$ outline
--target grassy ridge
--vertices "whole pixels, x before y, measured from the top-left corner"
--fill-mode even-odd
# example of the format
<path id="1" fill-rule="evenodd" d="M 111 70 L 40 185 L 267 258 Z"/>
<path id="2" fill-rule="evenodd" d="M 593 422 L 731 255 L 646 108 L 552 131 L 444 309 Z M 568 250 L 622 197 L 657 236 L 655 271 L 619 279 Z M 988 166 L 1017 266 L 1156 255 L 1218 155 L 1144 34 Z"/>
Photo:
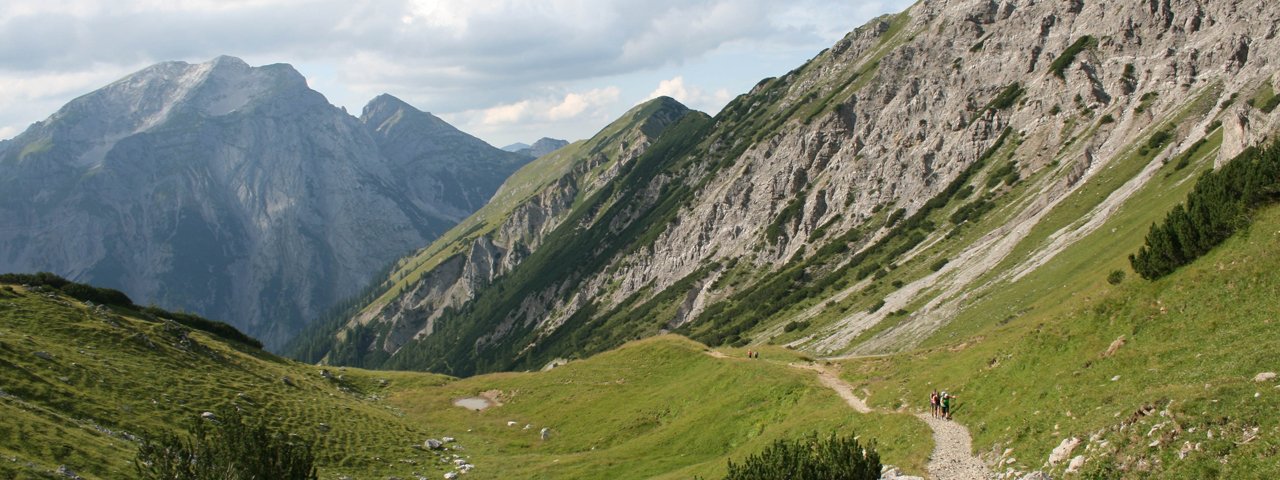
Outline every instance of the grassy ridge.
<path id="1" fill-rule="evenodd" d="M 227 343 L 211 335 L 173 323 L 140 318 L 123 309 L 92 310 L 65 296 L 8 286 L 0 289 L 0 396 L 0 464 L 0 478 L 40 478 L 61 464 L 88 478 L 133 478 L 134 436 L 182 429 L 188 420 L 202 412 L 233 404 L 285 431 L 317 440 L 323 472 L 407 475 L 413 467 L 398 460 L 424 461 L 422 452 L 409 447 L 427 435 L 421 428 L 402 421 L 396 412 L 383 402 L 371 400 L 380 390 L 372 375 L 350 370 L 341 381 L 323 379 L 316 368 L 281 359 L 256 349 Z M 443 383 L 448 377 L 414 373 L 419 382 Z M 394 380 L 398 375 L 375 375 Z"/>

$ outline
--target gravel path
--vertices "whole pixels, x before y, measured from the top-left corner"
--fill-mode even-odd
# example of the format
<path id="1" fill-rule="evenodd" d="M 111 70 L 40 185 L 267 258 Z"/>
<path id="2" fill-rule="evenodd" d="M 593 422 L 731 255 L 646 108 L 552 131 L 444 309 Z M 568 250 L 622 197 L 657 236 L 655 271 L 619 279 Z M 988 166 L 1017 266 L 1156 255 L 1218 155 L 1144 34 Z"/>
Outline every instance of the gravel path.
<path id="1" fill-rule="evenodd" d="M 929 474 L 934 480 L 963 480 L 992 478 L 993 474 L 981 460 L 971 454 L 971 438 L 968 429 L 955 421 L 936 418 L 926 412 L 916 416 L 928 424 L 933 432 L 935 447 L 927 467 Z"/>
<path id="2" fill-rule="evenodd" d="M 981 460 L 972 455 L 971 437 L 966 427 L 954 421 L 935 418 L 926 412 L 916 415 L 932 429 L 935 448 L 927 465 L 929 476 L 936 480 L 959 480 L 988 479 L 994 476 Z M 817 364 L 793 364 L 792 367 L 816 371 L 819 379 L 824 385 L 833 390 L 854 409 L 862 414 L 872 412 L 864 400 L 854 395 L 852 386 L 839 378 L 837 374 L 825 366 Z"/>

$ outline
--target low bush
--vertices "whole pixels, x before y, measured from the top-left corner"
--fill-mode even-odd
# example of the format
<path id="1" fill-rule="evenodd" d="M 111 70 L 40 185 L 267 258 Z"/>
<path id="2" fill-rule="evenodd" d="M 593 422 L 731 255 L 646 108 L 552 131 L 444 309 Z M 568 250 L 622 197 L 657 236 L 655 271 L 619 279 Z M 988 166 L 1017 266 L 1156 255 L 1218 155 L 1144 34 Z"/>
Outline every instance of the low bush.
<path id="1" fill-rule="evenodd" d="M 229 409 L 218 412 L 213 419 L 195 418 L 185 439 L 175 435 L 143 436 L 135 462 L 139 478 L 150 480 L 204 480 L 247 479 L 316 480 L 315 456 L 309 442 L 271 430 L 263 423 L 247 421 L 234 410 Z"/>
<path id="2" fill-rule="evenodd" d="M 740 464 L 729 461 L 725 480 L 769 480 L 780 479 L 805 480 L 879 480 L 881 473 L 881 463 L 874 445 L 862 446 L 853 435 L 838 436 L 834 433 L 826 439 L 819 439 L 814 435 L 797 440 L 779 439 L 759 453 L 751 455 Z"/>

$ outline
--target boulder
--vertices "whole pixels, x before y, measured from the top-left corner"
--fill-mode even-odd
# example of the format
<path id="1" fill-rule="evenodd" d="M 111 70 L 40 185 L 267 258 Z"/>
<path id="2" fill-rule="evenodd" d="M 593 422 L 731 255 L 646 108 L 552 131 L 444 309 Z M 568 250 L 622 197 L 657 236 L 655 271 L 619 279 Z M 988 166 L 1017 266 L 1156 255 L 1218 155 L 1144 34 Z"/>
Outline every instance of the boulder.
<path id="1" fill-rule="evenodd" d="M 549 428 L 545 427 L 541 429 L 540 434 L 540 438 L 543 442 L 544 441 L 548 440 L 550 436 L 550 432 Z"/>
<path id="2" fill-rule="evenodd" d="M 1125 336 L 1121 335 L 1115 340 L 1111 343 L 1103 355 L 1104 358 L 1108 358 L 1114 355 L 1121 347 L 1125 345 L 1126 341 Z"/>
<path id="3" fill-rule="evenodd" d="M 442 442 L 436 439 L 428 439 L 423 443 L 424 447 L 430 450 L 438 450 L 442 448 L 443 444 Z"/>
<path id="4" fill-rule="evenodd" d="M 38 351 L 33 354 L 38 358 L 49 361 L 53 361 L 53 356 L 49 353 L 45 351 Z"/>
<path id="5" fill-rule="evenodd" d="M 1079 471 L 1085 464 L 1085 458 L 1083 455 L 1079 455 L 1072 458 L 1068 464 L 1066 471 L 1068 473 L 1073 473 Z"/>
<path id="6" fill-rule="evenodd" d="M 201 414 L 201 418 L 207 420 L 216 420 L 217 418 L 215 414 L 212 412 L 206 411 L 202 413 Z"/>
<path id="7" fill-rule="evenodd" d="M 1261 372 L 1256 375 L 1253 380 L 1260 383 L 1265 382 L 1272 381 L 1277 378 L 1277 374 L 1274 372 Z"/>
<path id="8" fill-rule="evenodd" d="M 450 471 L 452 472 L 446 472 L 443 477 L 446 480 L 454 480 L 458 478 L 458 472 L 454 472 Z"/>
<path id="9" fill-rule="evenodd" d="M 1079 445 L 1081 441 L 1080 438 L 1070 437 L 1063 440 L 1058 447 L 1054 449 L 1049 457 L 1048 461 L 1050 465 L 1054 465 L 1060 463 L 1069 459 L 1073 450 Z"/>
<path id="10" fill-rule="evenodd" d="M 82 480 L 83 478 L 70 469 L 65 465 L 59 465 L 55 471 L 56 474 L 62 477 L 74 480 Z"/>
<path id="11" fill-rule="evenodd" d="M 455 437 L 453 437 L 446 436 L 441 439 L 444 443 L 451 443 L 455 441 Z"/>

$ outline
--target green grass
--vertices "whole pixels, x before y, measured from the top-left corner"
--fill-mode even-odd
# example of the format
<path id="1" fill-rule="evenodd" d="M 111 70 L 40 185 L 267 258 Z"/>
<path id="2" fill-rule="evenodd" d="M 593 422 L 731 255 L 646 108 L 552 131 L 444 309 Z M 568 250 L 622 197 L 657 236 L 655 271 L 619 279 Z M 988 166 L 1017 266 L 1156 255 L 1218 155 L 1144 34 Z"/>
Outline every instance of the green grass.
<path id="1" fill-rule="evenodd" d="M 1251 98 L 1247 101 L 1249 105 L 1259 109 L 1264 113 L 1270 113 L 1278 106 L 1280 106 L 1280 95 L 1277 95 L 1270 80 L 1266 80 L 1258 89 Z"/>
<path id="2" fill-rule="evenodd" d="M 426 438 L 456 437 L 464 455 L 478 467 L 467 478 L 682 478 L 723 475 L 728 459 L 740 460 L 775 440 L 812 433 L 857 432 L 863 440 L 877 439 L 885 461 L 919 474 L 932 446 L 927 427 L 907 415 L 857 415 L 809 372 L 785 366 L 803 358 L 785 349 L 767 349 L 761 360 L 747 361 L 742 351 L 728 350 L 729 358 L 712 358 L 701 345 L 675 335 L 651 338 L 546 372 L 493 374 L 461 380 L 425 373 L 333 369 L 334 379 L 322 378 L 318 367 L 296 363 L 248 347 L 231 345 L 206 333 L 122 314 L 92 312 L 71 298 L 0 286 L 0 440 L 0 478 L 46 478 L 61 464 L 87 478 L 133 478 L 134 435 L 180 430 L 199 413 L 234 405 L 280 430 L 316 440 L 321 479 L 347 475 L 359 478 L 438 476 L 449 469 L 434 453 L 417 448 Z M 451 405 L 453 399 L 489 390 L 500 390 L 505 404 L 477 413 Z M 555 432 L 549 442 L 536 439 L 542 425 Z M 537 426 L 528 430 L 505 426 L 508 420 Z M 41 359 L 35 352 L 47 352 L 52 360 Z"/>
<path id="3" fill-rule="evenodd" d="M 958 418 L 972 428 L 976 451 L 1011 448 L 1023 468 L 1038 468 L 1061 438 L 1095 436 L 1110 443 L 1087 456 L 1094 466 L 1114 462 L 1131 476 L 1162 478 L 1250 477 L 1270 479 L 1280 474 L 1276 455 L 1280 448 L 1280 421 L 1274 413 L 1280 406 L 1280 394 L 1275 383 L 1256 384 L 1250 379 L 1260 371 L 1275 371 L 1275 352 L 1280 351 L 1279 297 L 1274 294 L 1280 287 L 1280 262 L 1272 253 L 1280 231 L 1280 208 L 1272 207 L 1261 213 L 1253 227 L 1189 267 L 1155 283 L 1129 279 L 1117 287 L 1104 287 L 1091 300 L 1079 299 L 1061 314 L 1024 316 L 1002 326 L 992 326 L 965 341 L 889 357 L 851 361 L 847 378 L 873 391 L 872 405 L 923 409 L 927 392 L 936 387 L 959 393 Z M 1186 442 L 1202 446 L 1180 461 L 1177 451 Z M 1104 355 L 1112 341 L 1122 336 L 1126 341 L 1111 357 Z M 1133 415 L 1147 405 L 1155 408 L 1149 415 Z M 1256 440 L 1245 441 L 1254 427 L 1261 433 Z M 1143 462 L 1153 470 L 1141 476 L 1137 470 Z"/>
<path id="4" fill-rule="evenodd" d="M 1063 51 L 1050 65 L 1050 72 L 1055 76 L 1061 79 L 1065 79 L 1065 71 L 1080 53 L 1087 49 L 1091 49 L 1096 47 L 1098 42 L 1094 37 L 1086 35 L 1080 37 Z"/>
<path id="5" fill-rule="evenodd" d="M 705 347 L 679 336 L 652 337 L 548 372 L 494 374 L 460 380 L 443 388 L 401 389 L 390 400 L 408 413 L 408 419 L 422 423 L 454 425 L 471 433 L 459 433 L 459 438 L 470 438 L 469 451 L 484 468 L 476 470 L 477 478 L 688 478 L 697 475 L 712 479 L 724 474 L 727 461 L 759 451 L 775 439 L 801 436 L 808 432 L 857 432 L 864 440 L 876 438 L 884 461 L 920 473 L 931 446 L 930 432 L 922 423 L 906 415 L 858 415 L 810 375 L 784 364 L 798 359 L 795 354 L 781 349 L 767 349 L 759 360 L 746 360 L 742 351 L 728 350 L 730 358 L 715 358 L 704 353 Z M 453 399 L 500 389 L 504 405 L 476 412 L 450 406 Z M 537 432 L 545 426 L 553 431 L 551 441 L 541 442 Z"/>
<path id="6" fill-rule="evenodd" d="M 414 468 L 399 460 L 435 461 L 411 446 L 430 432 L 403 421 L 392 407 L 373 398 L 383 394 L 374 378 L 414 378 L 416 382 L 443 383 L 448 377 L 425 374 L 377 374 L 353 370 L 333 372 L 344 376 L 344 381 L 322 379 L 317 368 L 288 361 L 249 347 L 234 346 L 205 333 L 170 324 L 135 318 L 118 311 L 107 314 L 94 313 L 68 297 L 43 294 L 16 287 L 0 294 L 0 383 L 5 394 L 0 401 L 0 456 L 22 459 L 18 462 L 0 461 L 0 477 L 36 478 L 62 464 L 89 478 L 132 478 L 135 445 L 127 435 L 177 430 L 198 413 L 236 404 L 284 431 L 316 439 L 323 473 L 408 475 Z M 36 357 L 36 352 L 47 352 L 53 360 Z M 318 431 L 320 422 L 331 426 L 328 432 Z M 281 378 L 288 376 L 295 386 L 286 385 Z"/>

